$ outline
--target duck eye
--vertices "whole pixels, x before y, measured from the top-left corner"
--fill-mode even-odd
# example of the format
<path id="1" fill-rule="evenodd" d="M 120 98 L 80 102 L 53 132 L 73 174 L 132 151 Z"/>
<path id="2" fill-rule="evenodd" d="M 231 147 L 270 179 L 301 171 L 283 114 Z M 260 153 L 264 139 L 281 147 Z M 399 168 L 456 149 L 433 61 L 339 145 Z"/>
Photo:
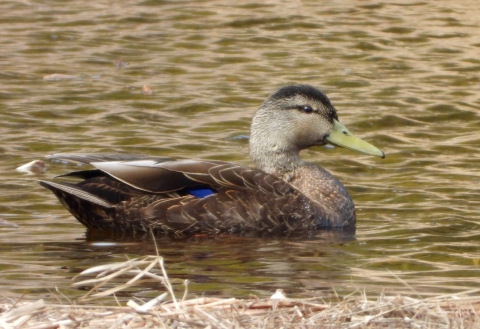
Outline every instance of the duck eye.
<path id="1" fill-rule="evenodd" d="M 312 113 L 313 111 L 312 107 L 308 106 L 303 106 L 302 109 L 303 112 L 308 113 Z"/>

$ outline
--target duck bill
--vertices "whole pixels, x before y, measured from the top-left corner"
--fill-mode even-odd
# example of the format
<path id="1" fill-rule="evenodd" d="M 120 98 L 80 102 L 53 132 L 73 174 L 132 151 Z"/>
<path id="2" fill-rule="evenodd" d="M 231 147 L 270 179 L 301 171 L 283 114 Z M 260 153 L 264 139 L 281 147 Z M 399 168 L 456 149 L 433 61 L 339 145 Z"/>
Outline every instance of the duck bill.
<path id="1" fill-rule="evenodd" d="M 377 156 L 384 158 L 385 156 L 384 152 L 380 150 L 371 144 L 362 140 L 351 134 L 345 126 L 338 121 L 334 119 L 334 123 L 333 130 L 330 134 L 326 139 L 331 143 L 335 145 L 339 146 L 366 154 Z"/>

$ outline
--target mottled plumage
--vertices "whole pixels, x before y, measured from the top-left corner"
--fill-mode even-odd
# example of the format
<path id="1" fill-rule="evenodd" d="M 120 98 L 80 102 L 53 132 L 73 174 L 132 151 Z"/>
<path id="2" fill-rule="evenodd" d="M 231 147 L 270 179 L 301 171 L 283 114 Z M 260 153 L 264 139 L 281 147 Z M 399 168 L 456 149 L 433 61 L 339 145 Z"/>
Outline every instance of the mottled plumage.
<path id="1" fill-rule="evenodd" d="M 329 142 L 362 152 L 383 157 L 383 152 L 351 135 L 345 127 L 339 123 L 336 111 L 326 96 L 317 89 L 307 85 L 293 85 L 282 88 L 270 96 L 262 105 L 253 118 L 250 139 L 250 155 L 257 169 L 216 160 L 172 160 L 167 158 L 116 154 L 59 154 L 48 157 L 52 159 L 60 159 L 92 164 L 97 169 L 70 173 L 62 176 L 81 178 L 79 183 L 39 181 L 41 185 L 51 190 L 74 216 L 89 229 L 133 234 L 153 231 L 158 234 L 164 233 L 177 237 L 195 233 L 206 233 L 210 234 L 251 232 L 284 235 L 321 229 L 351 229 L 355 227 L 355 211 L 352 199 L 341 183 L 324 169 L 300 159 L 300 150 L 316 145 L 322 145 Z M 209 196 L 200 197 L 193 191 L 200 189 Z"/>

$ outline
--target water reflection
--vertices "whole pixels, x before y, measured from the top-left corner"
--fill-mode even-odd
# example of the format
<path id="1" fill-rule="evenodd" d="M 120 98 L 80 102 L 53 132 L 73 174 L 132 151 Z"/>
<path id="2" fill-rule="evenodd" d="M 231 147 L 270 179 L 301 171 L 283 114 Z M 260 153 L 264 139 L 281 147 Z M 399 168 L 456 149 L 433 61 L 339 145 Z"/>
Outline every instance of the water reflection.
<path id="1" fill-rule="evenodd" d="M 331 291 L 330 287 L 341 272 L 343 276 L 348 269 L 340 264 L 337 257 L 338 251 L 332 250 L 331 242 L 347 239 L 344 234 L 325 233 L 309 239 L 268 239 L 227 236 L 211 238 L 197 237 L 181 241 L 177 241 L 167 238 L 156 240 L 159 252 L 164 258 L 169 275 L 176 284 L 178 290 L 183 291 L 181 280 L 186 279 L 190 280 L 189 291 L 195 294 L 205 293 L 226 296 L 232 295 L 245 296 L 252 293 L 264 295 L 281 287 L 296 295 L 308 295 L 317 290 Z M 71 279 L 80 272 L 90 267 L 121 261 L 140 256 L 156 254 L 155 243 L 146 237 L 144 241 L 135 240 L 129 241 L 91 241 L 48 242 L 41 244 L 11 244 L 5 252 L 22 254 L 22 258 L 27 259 L 34 254 L 36 258 L 34 262 L 26 263 L 20 260 L 16 262 L 10 261 L 10 268 L 4 268 L 4 284 L 11 283 L 13 288 L 9 289 L 19 294 L 23 291 L 38 292 L 46 290 L 43 280 L 53 275 L 56 287 L 78 296 L 84 293 L 70 287 Z M 158 293 L 158 284 L 149 284 L 129 289 L 118 296 L 128 296 L 132 294 L 140 296 L 153 296 Z M 42 281 L 30 281 L 31 273 L 24 273 L 27 268 L 43 272 Z M 307 290 L 296 278 L 303 280 L 307 274 L 311 283 Z M 110 284 L 121 284 L 123 278 L 117 278 Z M 81 290 L 89 288 L 83 286 Z"/>

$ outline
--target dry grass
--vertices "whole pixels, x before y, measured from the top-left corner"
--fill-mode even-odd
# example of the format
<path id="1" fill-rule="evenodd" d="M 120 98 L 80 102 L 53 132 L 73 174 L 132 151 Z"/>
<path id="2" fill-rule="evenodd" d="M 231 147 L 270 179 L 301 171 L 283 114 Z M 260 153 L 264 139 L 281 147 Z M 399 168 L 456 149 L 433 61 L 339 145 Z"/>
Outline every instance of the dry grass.
<path id="1" fill-rule="evenodd" d="M 365 294 L 353 294 L 340 301 L 327 303 L 318 299 L 287 299 L 279 292 L 267 300 L 254 299 L 240 300 L 236 299 L 204 298 L 185 300 L 189 283 L 185 281 L 185 291 L 181 300 L 177 300 L 160 256 L 148 256 L 141 259 L 135 259 L 124 262 L 94 267 L 83 272 L 79 275 L 97 275 L 93 278 L 73 284 L 79 286 L 90 285 L 94 287 L 81 299 L 90 302 L 94 299 L 107 296 L 147 280 L 156 280 L 164 286 L 166 291 L 156 298 L 140 305 L 134 300 L 129 300 L 126 306 L 65 305 L 47 304 L 42 300 L 31 303 L 17 303 L 13 301 L 0 306 L 0 328 L 10 329 L 17 328 L 42 329 L 61 328 L 185 328 L 365 328 L 480 328 L 480 289 L 473 290 L 458 294 L 445 295 L 421 300 L 399 296 L 393 297 L 381 295 L 375 300 L 369 300 Z M 124 284 L 108 288 L 104 288 L 112 279 L 127 276 L 134 276 Z"/>

